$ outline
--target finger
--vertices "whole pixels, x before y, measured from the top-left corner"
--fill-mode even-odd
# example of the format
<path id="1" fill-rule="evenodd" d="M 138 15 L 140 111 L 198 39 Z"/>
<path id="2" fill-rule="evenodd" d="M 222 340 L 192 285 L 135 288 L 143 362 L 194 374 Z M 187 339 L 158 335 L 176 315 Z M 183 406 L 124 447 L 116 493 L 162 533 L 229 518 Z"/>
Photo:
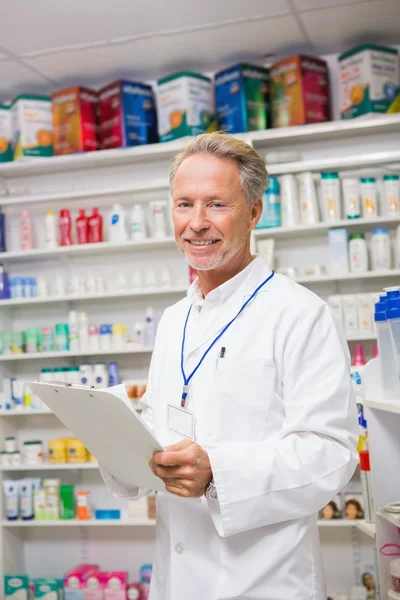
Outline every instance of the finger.
<path id="1" fill-rule="evenodd" d="M 153 460 L 158 466 L 173 467 L 178 467 L 186 465 L 190 463 L 190 458 L 188 455 L 188 448 L 183 450 L 177 451 L 164 452 L 155 458 L 153 456 Z"/>
<path id="2" fill-rule="evenodd" d="M 166 467 L 155 465 L 153 469 L 153 473 L 162 479 L 166 478 L 173 479 L 179 479 L 194 480 L 195 476 L 194 470 L 190 467 Z"/>
<path id="3" fill-rule="evenodd" d="M 179 451 L 184 450 L 194 443 L 192 442 L 194 441 L 187 439 L 185 439 L 180 441 L 175 444 L 171 445 L 166 448 L 166 452 Z"/>

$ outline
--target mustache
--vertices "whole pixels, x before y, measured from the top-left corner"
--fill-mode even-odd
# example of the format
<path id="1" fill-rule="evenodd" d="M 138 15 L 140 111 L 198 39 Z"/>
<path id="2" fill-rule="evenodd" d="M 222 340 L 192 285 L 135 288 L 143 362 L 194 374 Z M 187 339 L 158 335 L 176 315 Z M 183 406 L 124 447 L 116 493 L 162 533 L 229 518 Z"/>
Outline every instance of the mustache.
<path id="1" fill-rule="evenodd" d="M 224 239 L 220 236 L 200 235 L 185 233 L 184 232 L 181 236 L 182 241 L 186 240 L 201 241 L 212 241 L 220 240 Z"/>

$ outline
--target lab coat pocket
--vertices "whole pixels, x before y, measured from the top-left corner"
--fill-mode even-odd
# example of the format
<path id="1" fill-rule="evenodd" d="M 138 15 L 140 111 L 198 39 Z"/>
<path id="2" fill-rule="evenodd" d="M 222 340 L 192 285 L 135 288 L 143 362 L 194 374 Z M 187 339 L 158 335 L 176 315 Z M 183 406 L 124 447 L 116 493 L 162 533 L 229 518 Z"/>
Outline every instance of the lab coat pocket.
<path id="1" fill-rule="evenodd" d="M 264 436 L 267 417 L 270 406 L 275 380 L 275 367 L 272 362 L 260 359 L 231 361 L 220 359 L 217 364 L 216 375 L 216 387 L 218 395 L 216 402 L 218 433 L 221 439 L 251 441 L 261 441 Z"/>

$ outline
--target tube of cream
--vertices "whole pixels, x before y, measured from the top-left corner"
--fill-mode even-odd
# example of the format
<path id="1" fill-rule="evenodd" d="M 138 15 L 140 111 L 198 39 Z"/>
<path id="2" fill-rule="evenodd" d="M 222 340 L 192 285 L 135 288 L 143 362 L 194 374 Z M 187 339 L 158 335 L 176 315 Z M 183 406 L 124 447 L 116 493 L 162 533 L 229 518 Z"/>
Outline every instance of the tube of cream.
<path id="1" fill-rule="evenodd" d="M 5 512 L 7 520 L 16 520 L 18 517 L 18 481 L 8 480 L 4 480 L 3 485 L 5 501 Z"/>

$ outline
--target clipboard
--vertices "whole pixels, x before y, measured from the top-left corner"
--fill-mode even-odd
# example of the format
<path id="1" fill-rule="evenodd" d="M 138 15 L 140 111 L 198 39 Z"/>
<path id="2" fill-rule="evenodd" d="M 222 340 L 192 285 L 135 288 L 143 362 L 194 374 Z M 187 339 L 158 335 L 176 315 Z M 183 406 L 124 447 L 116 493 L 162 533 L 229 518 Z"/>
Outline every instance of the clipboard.
<path id="1" fill-rule="evenodd" d="M 133 407 L 123 384 L 103 389 L 95 389 L 91 387 L 54 382 L 32 382 L 30 385 L 33 391 L 74 435 L 78 437 L 88 449 L 119 483 L 128 488 L 135 486 L 156 491 L 165 492 L 165 486 L 161 479 L 153 474 L 148 464 L 155 451 L 163 451 L 164 449 Z"/>

